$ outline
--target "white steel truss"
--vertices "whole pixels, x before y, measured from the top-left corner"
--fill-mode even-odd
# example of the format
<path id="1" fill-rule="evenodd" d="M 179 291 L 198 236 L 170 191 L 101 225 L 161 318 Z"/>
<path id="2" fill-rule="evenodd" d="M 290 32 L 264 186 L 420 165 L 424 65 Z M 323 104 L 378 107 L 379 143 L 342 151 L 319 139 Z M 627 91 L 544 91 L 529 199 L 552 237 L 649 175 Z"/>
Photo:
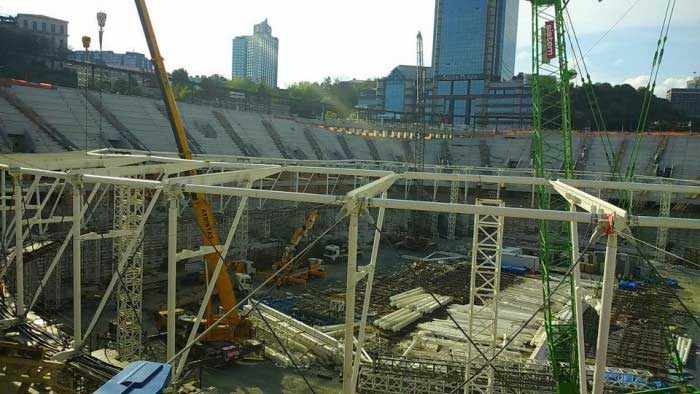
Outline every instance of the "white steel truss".
<path id="1" fill-rule="evenodd" d="M 453 213 L 449 213 L 447 219 L 448 219 L 447 234 L 447 238 L 450 240 L 454 240 L 456 235 L 456 231 L 457 215 Z M 450 199 L 450 203 L 457 203 L 459 196 L 459 182 L 453 181 L 450 184 L 450 193 L 449 197 Z"/>
<path id="2" fill-rule="evenodd" d="M 116 186 L 114 190 L 114 229 L 131 233 L 127 236 L 115 238 L 113 242 L 114 250 L 114 261 L 118 261 L 120 256 L 127 252 L 128 245 L 135 240 L 136 246 L 127 260 L 127 267 L 123 272 L 117 288 L 117 315 L 116 319 L 117 331 L 117 349 L 122 361 L 132 361 L 138 359 L 142 352 L 142 300 L 143 276 L 143 232 L 135 232 L 144 215 L 144 197 L 145 190 L 141 188 L 131 188 L 127 186 Z"/>
<path id="3" fill-rule="evenodd" d="M 657 229 L 656 252 L 656 261 L 661 264 L 665 263 L 666 259 L 666 249 L 668 237 L 668 228 L 664 227 L 660 227 Z M 672 193 L 668 192 L 660 193 L 660 200 L 659 217 L 669 217 L 670 215 L 671 202 L 672 198 Z"/>
<path id="4" fill-rule="evenodd" d="M 608 191 L 627 190 L 674 193 L 680 199 L 687 199 L 700 192 L 699 182 L 687 181 L 661 184 L 645 178 L 646 182 L 620 182 L 586 179 L 568 180 L 565 184 L 531 176 L 526 172 L 494 172 L 488 169 L 426 167 L 435 172 L 402 172 L 406 168 L 396 163 L 326 162 L 289 161 L 259 158 L 230 158 L 229 162 L 220 161 L 186 160 L 149 153 L 99 151 L 95 152 L 70 152 L 60 157 L 39 155 L 29 158 L 23 156 L 17 162 L 10 155 L 3 160 L 14 165 L 0 164 L 0 171 L 27 180 L 30 176 L 65 181 L 80 173 L 86 191 L 92 187 L 93 192 L 73 215 L 84 215 L 87 206 L 100 185 L 122 187 L 140 193 L 142 201 L 148 196 L 150 201 L 133 233 L 126 237 L 129 241 L 119 259 L 113 276 L 82 339 L 76 338 L 78 344 L 85 343 L 93 331 L 115 287 L 131 264 L 131 252 L 141 246 L 138 240 L 161 191 L 171 183 L 184 193 L 203 193 L 221 199 L 240 198 L 241 203 L 248 199 L 310 203 L 343 209 L 342 214 L 349 217 L 349 232 L 348 281 L 346 289 L 346 325 L 344 365 L 344 392 L 355 392 L 366 319 L 363 309 L 358 340 L 354 340 L 356 286 L 367 279 L 365 297 L 370 297 L 373 270 L 376 262 L 375 247 L 368 266 L 357 265 L 358 218 L 376 208 L 381 214 L 385 209 L 449 214 L 491 216 L 500 218 L 537 219 L 575 223 L 601 223 L 603 214 L 612 219 L 611 225 L 617 231 L 625 227 L 674 228 L 700 231 L 700 219 L 640 216 L 630 215 L 611 204 L 581 192 L 576 187 Z M 442 188 L 450 182 L 464 182 L 465 197 L 471 183 L 525 190 L 534 185 L 543 185 L 556 190 L 584 211 L 562 211 L 507 207 L 500 205 L 468 204 L 466 199 L 461 203 L 427 201 L 386 198 L 392 185 L 396 184 L 397 189 L 424 180 Z M 315 182 L 308 192 L 283 191 L 251 186 L 253 173 L 259 179 L 281 172 L 328 175 L 349 180 L 366 177 L 370 183 L 359 182 L 354 190 L 345 194 L 321 194 L 310 192 L 317 189 Z M 595 383 L 597 388 L 601 387 L 607 340 L 601 333 L 609 329 L 609 310 L 614 290 L 614 259 L 616 252 L 616 237 L 609 233 L 602 310 L 600 322 L 598 350 L 601 356 L 596 361 Z M 162 173 L 177 174 L 194 168 L 211 169 L 209 173 L 189 177 L 171 178 L 167 181 L 127 178 L 127 176 Z M 13 201 L 3 200 L 6 211 L 18 214 L 31 207 L 22 200 L 33 191 L 30 187 L 23 190 L 17 188 Z M 185 347 L 168 359 L 181 369 L 186 361 L 188 348 L 206 333 L 191 333 Z M 19 226 L 6 223 L 4 234 L 11 234 L 13 226 L 21 245 L 23 240 L 23 220 L 19 219 Z M 34 303 L 53 268 L 49 268 L 35 297 Z M 226 183 L 248 181 L 245 186 L 229 187 Z M 201 304 L 206 304 L 211 293 L 211 282 Z M 171 219 L 177 222 L 177 211 L 173 208 Z M 66 235 L 65 247 L 72 237 L 72 231 Z M 239 307 L 249 300 L 250 295 L 241 299 Z M 32 163 L 29 167 L 13 167 L 27 162 Z M 177 255 L 176 251 L 168 251 L 174 261 Z M 375 244 L 378 244 L 379 231 L 375 231 Z M 11 295 L 17 298 L 22 288 Z M 170 300 L 169 309 L 177 305 Z M 375 224 L 381 228 L 379 217 Z M 22 265 L 21 257 L 15 264 Z M 169 286 L 169 295 L 175 296 Z M 396 172 L 385 170 L 392 167 Z"/>
<path id="5" fill-rule="evenodd" d="M 495 215 L 485 215 L 475 214 L 474 219 L 474 227 L 472 249 L 469 301 L 469 309 L 468 332 L 471 338 L 484 337 L 489 339 L 479 344 L 479 350 L 470 345 L 467 355 L 465 374 L 465 380 L 471 379 L 470 383 L 464 386 L 464 394 L 475 393 L 492 393 L 495 380 L 493 368 L 485 368 L 478 370 L 489 362 L 484 357 L 491 359 L 498 352 L 497 341 L 498 301 L 500 289 L 501 263 L 504 217 Z M 476 206 L 487 206 L 504 207 L 502 200 L 477 199 Z"/>

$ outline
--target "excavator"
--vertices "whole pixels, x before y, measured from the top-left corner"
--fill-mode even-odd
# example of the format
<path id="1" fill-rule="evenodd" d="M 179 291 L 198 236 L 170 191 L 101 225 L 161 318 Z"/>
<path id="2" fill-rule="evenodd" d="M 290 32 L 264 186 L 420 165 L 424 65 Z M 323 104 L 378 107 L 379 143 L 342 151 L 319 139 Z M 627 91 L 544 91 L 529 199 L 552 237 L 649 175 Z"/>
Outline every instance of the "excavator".
<path id="1" fill-rule="evenodd" d="M 162 91 L 167 116 L 175 137 L 179 155 L 183 159 L 192 159 L 193 155 L 189 145 L 184 123 L 175 99 L 158 45 L 155 34 L 146 5 L 144 0 L 135 0 L 135 2 L 154 66 L 157 80 Z M 235 308 L 237 301 L 234 285 L 226 269 L 222 269 L 215 283 L 215 289 L 207 306 L 204 322 L 204 327 L 208 328 L 225 313 Z M 205 336 L 204 340 L 210 342 L 224 342 L 239 343 L 254 336 L 254 330 L 251 322 L 234 310 Z M 221 240 L 213 210 L 205 195 L 201 193 L 191 195 L 191 205 L 205 245 L 216 247 L 221 244 Z M 214 272 L 220 256 L 216 252 L 204 256 L 206 270 L 209 274 Z M 190 175 L 197 175 L 196 170 L 192 170 Z"/>
<path id="2" fill-rule="evenodd" d="M 305 267 L 301 267 L 295 262 L 288 264 L 293 258 L 299 243 L 307 236 L 309 232 L 314 226 L 319 217 L 319 211 L 314 209 L 307 214 L 303 225 L 294 231 L 289 243 L 285 248 L 282 258 L 273 264 L 273 273 L 284 268 L 277 277 L 276 284 L 279 287 L 290 284 L 306 284 L 311 277 L 325 277 L 325 272 L 322 267 L 322 262 L 318 259 L 308 259 L 308 265 Z"/>

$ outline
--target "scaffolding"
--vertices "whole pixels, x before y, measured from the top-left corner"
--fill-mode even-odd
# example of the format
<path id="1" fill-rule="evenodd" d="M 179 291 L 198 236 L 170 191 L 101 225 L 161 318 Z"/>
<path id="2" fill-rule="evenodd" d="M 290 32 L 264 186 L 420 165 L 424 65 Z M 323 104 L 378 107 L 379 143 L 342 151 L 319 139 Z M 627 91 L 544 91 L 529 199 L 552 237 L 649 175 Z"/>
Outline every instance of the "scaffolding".
<path id="1" fill-rule="evenodd" d="M 128 252 L 128 246 L 134 237 L 138 237 L 134 251 L 127 259 L 127 265 L 119 282 L 117 293 L 117 314 L 116 318 L 117 332 L 117 349 L 122 361 L 133 361 L 140 357 L 142 350 L 142 301 L 143 279 L 143 233 L 135 231 L 144 216 L 144 189 L 114 185 L 114 229 L 127 232 L 127 236 L 115 238 L 113 243 L 114 261 L 119 261 L 121 256 Z"/>
<path id="2" fill-rule="evenodd" d="M 472 381 L 464 386 L 464 393 L 492 393 L 495 379 L 493 368 L 482 368 L 498 351 L 497 331 L 498 313 L 498 301 L 500 290 L 501 262 L 504 216 L 475 214 L 474 219 L 474 226 L 471 265 L 469 300 L 469 323 L 468 330 L 470 338 L 481 337 L 489 338 L 477 349 L 470 345 L 467 355 L 465 375 L 465 380 Z M 476 206 L 504 207 L 504 203 L 500 200 L 477 199 Z"/>

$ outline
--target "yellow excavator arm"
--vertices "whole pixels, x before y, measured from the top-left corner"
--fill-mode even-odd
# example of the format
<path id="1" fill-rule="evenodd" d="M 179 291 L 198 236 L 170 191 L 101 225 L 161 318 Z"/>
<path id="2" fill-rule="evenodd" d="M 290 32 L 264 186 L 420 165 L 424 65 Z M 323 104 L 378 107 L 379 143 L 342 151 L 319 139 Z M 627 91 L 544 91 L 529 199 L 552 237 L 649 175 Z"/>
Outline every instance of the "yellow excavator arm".
<path id="1" fill-rule="evenodd" d="M 156 76 L 162 92 L 168 119 L 172 128 L 180 157 L 184 159 L 192 159 L 192 153 L 189 146 L 183 120 L 175 99 L 159 48 L 147 8 L 144 0 L 135 0 L 136 5 L 154 66 Z M 205 245 L 215 246 L 220 245 L 220 238 L 215 217 L 211 206 L 203 194 L 194 194 L 192 206 L 195 218 L 202 234 Z M 220 327 L 222 329 L 213 329 L 206 339 L 211 340 L 227 340 L 234 341 L 247 338 L 251 332 L 250 323 L 241 319 L 237 311 L 230 313 Z M 234 308 L 237 302 L 233 283 L 226 269 L 222 269 L 217 279 L 214 294 L 218 297 L 220 305 L 225 312 Z M 213 273 L 220 257 L 216 252 L 205 256 L 207 272 Z M 211 299 L 207 307 L 207 323 L 216 320 L 218 314 L 214 310 Z M 195 175 L 196 171 L 192 169 L 191 174 Z"/>

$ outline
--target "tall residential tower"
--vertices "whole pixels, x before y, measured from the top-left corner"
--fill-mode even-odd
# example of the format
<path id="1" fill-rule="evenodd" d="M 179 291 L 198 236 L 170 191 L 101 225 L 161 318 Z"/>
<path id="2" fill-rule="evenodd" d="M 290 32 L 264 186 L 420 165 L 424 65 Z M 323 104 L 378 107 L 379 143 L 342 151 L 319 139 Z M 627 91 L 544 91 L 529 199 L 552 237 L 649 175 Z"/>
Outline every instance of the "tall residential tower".
<path id="1" fill-rule="evenodd" d="M 434 36 L 432 65 L 433 85 L 430 99 L 433 113 L 442 116 L 444 121 L 456 125 L 473 125 L 485 106 L 482 102 L 489 82 L 497 82 L 511 80 L 514 72 L 518 10 L 518 0 L 436 0 L 435 6 Z"/>
<path id="2" fill-rule="evenodd" d="M 268 86 L 277 88 L 278 59 L 278 49 L 279 45 L 278 38 L 272 36 L 272 30 L 266 19 L 263 22 L 254 26 L 254 34 L 251 36 L 239 36 L 233 39 L 232 52 L 232 78 L 247 78 L 257 83 L 263 83 Z"/>

